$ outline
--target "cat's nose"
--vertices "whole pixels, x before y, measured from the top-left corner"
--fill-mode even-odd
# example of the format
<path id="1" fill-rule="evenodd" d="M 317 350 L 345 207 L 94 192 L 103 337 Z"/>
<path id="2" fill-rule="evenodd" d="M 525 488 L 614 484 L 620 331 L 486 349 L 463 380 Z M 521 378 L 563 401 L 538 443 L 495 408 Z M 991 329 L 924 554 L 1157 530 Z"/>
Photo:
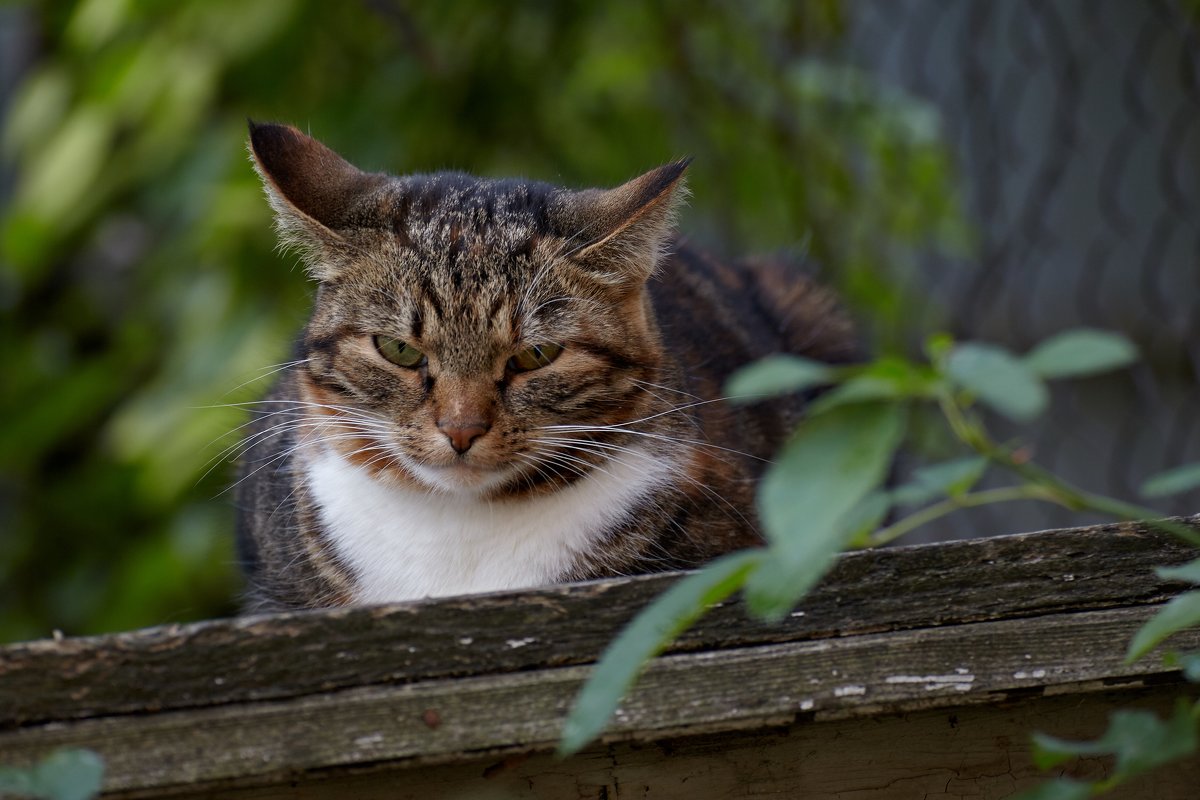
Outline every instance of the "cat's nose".
<path id="1" fill-rule="evenodd" d="M 475 440 L 488 432 L 491 426 L 483 422 L 473 422 L 463 423 L 448 420 L 439 422 L 437 426 L 441 432 L 445 435 L 456 452 L 460 454 L 465 453 L 472 445 Z"/>

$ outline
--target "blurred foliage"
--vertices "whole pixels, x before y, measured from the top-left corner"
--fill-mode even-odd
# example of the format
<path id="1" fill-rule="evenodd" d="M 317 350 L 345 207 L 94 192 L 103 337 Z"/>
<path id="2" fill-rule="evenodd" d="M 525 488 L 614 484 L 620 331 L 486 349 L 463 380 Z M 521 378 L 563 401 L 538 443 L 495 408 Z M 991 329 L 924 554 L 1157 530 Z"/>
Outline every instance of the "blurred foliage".
<path id="1" fill-rule="evenodd" d="M 53 751 L 36 764 L 26 767 L 15 767 L 0 765 L 0 792 L 5 796 L 27 798 L 31 800 L 87 800 L 96 796 L 101 790 L 104 768 L 104 761 L 94 751 L 79 749 Z"/>
<path id="2" fill-rule="evenodd" d="M 626 3 L 405 3 L 395 0 L 330 3 L 295 0 L 84 0 L 10 5 L 3 18 L 29 28 L 35 55 L 7 109 L 2 142 L 5 169 L 15 177 L 0 223 L 0 573 L 0 641 L 47 635 L 53 627 L 75 635 L 232 612 L 237 591 L 229 465 L 221 453 L 243 416 L 237 409 L 210 406 L 252 399 L 266 389 L 265 367 L 283 361 L 306 314 L 311 290 L 293 259 L 275 252 L 268 211 L 244 151 L 245 118 L 288 121 L 307 129 L 364 168 L 406 172 L 456 167 L 487 175 L 522 175 L 574 185 L 611 185 L 671 158 L 691 153 L 693 201 L 681 227 L 708 246 L 728 252 L 808 250 L 873 325 L 886 347 L 918 307 L 889 286 L 928 247 L 961 248 L 969 244 L 936 114 L 928 106 L 864 75 L 840 56 L 848 6 L 838 0 Z"/>
<path id="3" fill-rule="evenodd" d="M 954 341 L 948 334 L 935 334 L 927 340 L 925 362 L 887 355 L 866 363 L 832 368 L 795 355 L 776 355 L 743 367 L 730 378 L 726 391 L 735 402 L 754 402 L 770 396 L 825 386 L 830 390 L 807 407 L 805 417 L 767 469 L 756 491 L 766 546 L 725 556 L 686 576 L 642 610 L 608 646 L 577 697 L 561 736 L 559 753 L 573 754 L 601 733 L 646 661 L 661 651 L 711 607 L 741 589 L 750 615 L 775 622 L 793 610 L 847 547 L 883 546 L 943 516 L 968 508 L 1020 500 L 1040 500 L 1075 511 L 1091 510 L 1125 520 L 1161 518 L 1156 510 L 1119 501 L 1075 487 L 1033 462 L 1025 444 L 996 442 L 985 423 L 985 410 L 1028 424 L 1048 408 L 1047 380 L 1100 374 L 1128 367 L 1139 358 L 1134 344 L 1119 334 L 1080 328 L 1057 335 L 1021 356 L 993 344 Z M 904 449 L 923 450 L 924 426 L 914 424 L 922 411 L 935 413 L 954 441 L 953 457 L 915 470 L 908 482 L 895 485 L 889 472 Z M 1200 593 L 1185 593 L 1166 605 L 1135 637 L 1128 656 L 1138 658 L 1171 634 L 1200 623 Z M 1160 519 L 1152 524 L 1200 547 L 1200 532 L 1174 521 Z M 1199 562 L 1159 573 L 1163 578 L 1200 582 Z M 991 467 L 1008 478 L 1003 487 L 987 489 L 976 488 Z M 893 510 L 897 518 L 880 528 Z M 1191 487 L 1180 480 L 1178 492 Z"/>

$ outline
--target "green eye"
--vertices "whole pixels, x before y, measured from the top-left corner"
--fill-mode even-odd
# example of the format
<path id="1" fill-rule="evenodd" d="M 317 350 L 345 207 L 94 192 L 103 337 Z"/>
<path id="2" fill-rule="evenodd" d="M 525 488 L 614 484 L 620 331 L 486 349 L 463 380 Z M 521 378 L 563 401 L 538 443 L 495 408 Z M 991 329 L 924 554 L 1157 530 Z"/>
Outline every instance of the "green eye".
<path id="1" fill-rule="evenodd" d="M 513 371 L 528 371 L 538 369 L 546 366 L 555 360 L 563 351 L 563 346 L 552 344 L 543 344 L 526 349 L 509 359 L 508 366 Z"/>
<path id="2" fill-rule="evenodd" d="M 422 365 L 428 361 L 422 352 L 398 339 L 380 335 L 374 335 L 373 340 L 375 346 L 381 355 L 389 361 L 401 367 L 414 368 Z"/>

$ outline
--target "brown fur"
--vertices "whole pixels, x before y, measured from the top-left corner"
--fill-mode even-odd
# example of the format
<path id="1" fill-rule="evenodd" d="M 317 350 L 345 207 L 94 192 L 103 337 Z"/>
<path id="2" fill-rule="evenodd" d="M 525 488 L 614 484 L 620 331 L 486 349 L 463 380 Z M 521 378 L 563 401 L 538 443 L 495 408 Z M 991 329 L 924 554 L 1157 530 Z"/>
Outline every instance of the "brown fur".
<path id="1" fill-rule="evenodd" d="M 782 350 L 836 363 L 855 358 L 852 329 L 829 295 L 780 261 L 719 262 L 672 238 L 669 230 L 687 162 L 670 163 L 615 189 L 574 192 L 528 181 L 488 181 L 451 173 L 399 178 L 361 173 L 323 145 L 290 127 L 252 124 L 251 148 L 286 241 L 299 247 L 319 285 L 315 308 L 297 352 L 307 362 L 287 370 L 252 429 L 239 483 L 241 551 L 252 585 L 253 608 L 309 607 L 352 602 L 356 577 L 327 548 L 303 473 L 304 452 L 319 439 L 391 486 L 424 487 L 410 464 L 487 473 L 524 463 L 519 472 L 485 492 L 495 502 L 516 502 L 573 484 L 631 445 L 645 445 L 683 467 L 670 484 L 603 537 L 603 545 L 579 557 L 562 580 L 693 566 L 715 555 L 759 542 L 753 502 L 755 480 L 802 412 L 804 397 L 792 397 L 742 407 L 716 401 L 730 372 L 764 355 Z M 380 356 L 372 336 L 396 337 L 426 354 L 428 362 L 416 368 L 399 367 Z M 535 343 L 564 347 L 551 366 L 514 372 L 508 359 Z M 546 425 L 594 425 L 597 430 L 558 432 L 586 449 L 567 451 L 546 442 Z M 485 431 L 461 454 L 447 445 L 444 429 L 473 425 Z"/>

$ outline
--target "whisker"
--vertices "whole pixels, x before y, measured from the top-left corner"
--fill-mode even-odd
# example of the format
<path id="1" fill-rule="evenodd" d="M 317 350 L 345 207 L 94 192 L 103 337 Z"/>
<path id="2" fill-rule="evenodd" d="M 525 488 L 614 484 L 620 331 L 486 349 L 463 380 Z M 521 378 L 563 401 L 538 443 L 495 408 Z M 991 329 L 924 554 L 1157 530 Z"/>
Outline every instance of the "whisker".
<path id="1" fill-rule="evenodd" d="M 679 394 L 693 399 L 699 401 L 704 399 L 699 396 L 668 386 L 638 379 L 631 379 L 632 383 L 642 386 L 648 386 Z"/>
<path id="2" fill-rule="evenodd" d="M 384 419 L 376 415 L 358 408 L 319 403 L 295 399 L 280 400 L 270 399 L 260 399 L 262 400 L 215 404 L 190 407 L 194 409 L 239 408 L 261 405 L 286 405 L 298 407 L 309 407 L 326 408 Z"/>
<path id="3" fill-rule="evenodd" d="M 720 398 L 702 400 L 673 407 L 660 412 L 636 419 L 616 424 L 622 426 L 635 424 L 655 419 L 669 414 L 676 413 L 701 406 L 728 400 L 729 398 L 722 397 Z"/>
<path id="4" fill-rule="evenodd" d="M 597 451 L 588 449 L 594 447 L 601 448 L 606 451 L 624 452 L 633 455 L 643 455 L 645 454 L 635 449 L 602 442 L 541 438 L 536 441 L 549 441 L 583 452 L 591 452 L 595 454 L 602 454 Z M 711 488 L 686 473 L 676 465 L 671 474 L 677 479 L 682 479 L 695 486 L 711 498 L 728 508 L 741 520 L 749 526 L 750 522 L 741 511 L 724 497 Z M 651 475 L 649 471 L 610 454 L 605 454 L 608 459 L 638 472 L 644 476 Z"/>
<path id="5" fill-rule="evenodd" d="M 225 448 L 204 465 L 207 466 L 214 461 L 219 463 L 232 452 L 242 449 L 236 454 L 239 457 L 262 440 L 277 435 L 309 426 L 316 427 L 345 424 L 363 431 L 365 436 L 368 431 L 377 433 L 386 434 L 390 432 L 390 426 L 368 419 L 361 419 L 340 413 L 331 415 L 302 414 L 296 410 L 287 409 L 273 412 L 267 416 L 274 416 L 282 414 L 298 414 L 298 419 L 289 419 L 246 437 Z M 222 438 L 253 424 L 259 420 L 251 420 L 219 438 Z M 216 465 L 216 463 L 199 478 L 204 479 Z"/>
<path id="6" fill-rule="evenodd" d="M 594 299 L 570 296 L 561 296 L 544 301 L 528 313 L 528 316 L 532 317 L 539 311 L 548 306 L 558 303 L 568 302 L 589 304 L 604 307 L 604 304 Z"/>
<path id="7" fill-rule="evenodd" d="M 272 455 L 264 459 L 262 464 L 225 489 L 217 495 L 219 497 L 224 494 L 231 491 L 266 468 L 282 460 L 288 459 L 297 452 L 305 447 L 322 445 L 338 441 L 351 440 L 363 438 L 362 434 L 354 433 L 342 433 L 322 437 L 315 440 L 306 439 L 280 453 Z"/>
<path id="8" fill-rule="evenodd" d="M 581 466 L 575 473 L 584 478 L 589 470 L 595 470 L 611 477 L 612 473 L 598 465 L 581 458 L 570 456 L 560 452 L 553 452 L 546 455 L 546 460 L 564 460 Z"/>
<path id="9" fill-rule="evenodd" d="M 306 426 L 318 427 L 329 423 L 323 422 L 308 422 L 292 420 L 274 425 L 262 431 L 240 440 L 225 448 L 205 463 L 208 468 L 197 480 L 197 484 L 205 479 L 215 468 L 228 459 L 239 459 L 262 442 L 274 437 L 288 433 Z"/>
<path id="10" fill-rule="evenodd" d="M 312 359 L 309 358 L 302 359 L 269 366 L 264 368 L 258 375 L 228 390 L 221 396 L 226 397 L 236 391 L 244 387 L 278 373 L 287 369 L 307 363 Z"/>
<path id="11" fill-rule="evenodd" d="M 565 433 L 603 433 L 612 432 L 644 437 L 655 440 L 678 444 L 688 444 L 729 453 L 759 461 L 768 464 L 774 463 L 771 459 L 763 458 L 750 453 L 700 440 L 673 436 L 645 431 L 640 431 L 617 425 L 596 426 L 592 427 L 582 426 L 542 426 L 537 430 L 553 430 Z"/>

